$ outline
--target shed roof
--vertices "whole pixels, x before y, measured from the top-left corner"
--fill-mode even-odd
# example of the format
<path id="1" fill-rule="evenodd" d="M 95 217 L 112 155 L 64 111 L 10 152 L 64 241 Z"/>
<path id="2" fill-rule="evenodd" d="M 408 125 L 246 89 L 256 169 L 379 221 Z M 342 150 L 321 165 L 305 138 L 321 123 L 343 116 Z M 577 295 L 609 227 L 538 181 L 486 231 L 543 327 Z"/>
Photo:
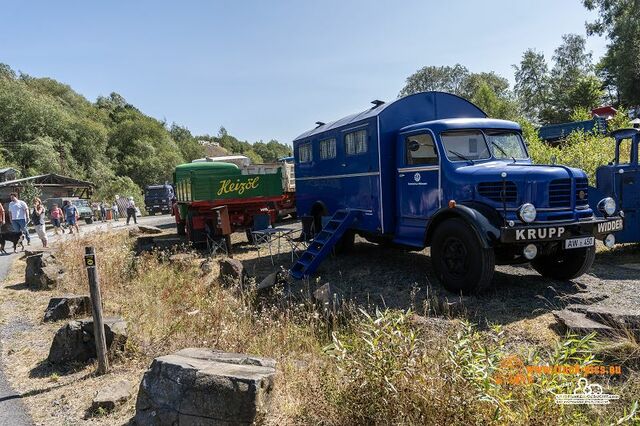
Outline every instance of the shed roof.
<path id="1" fill-rule="evenodd" d="M 24 183 L 31 182 L 36 185 L 59 186 L 64 186 L 85 187 L 92 188 L 96 185 L 92 184 L 94 183 L 52 173 L 48 174 L 39 175 L 1 182 L 0 183 L 0 187 L 8 187 L 19 186 Z"/>

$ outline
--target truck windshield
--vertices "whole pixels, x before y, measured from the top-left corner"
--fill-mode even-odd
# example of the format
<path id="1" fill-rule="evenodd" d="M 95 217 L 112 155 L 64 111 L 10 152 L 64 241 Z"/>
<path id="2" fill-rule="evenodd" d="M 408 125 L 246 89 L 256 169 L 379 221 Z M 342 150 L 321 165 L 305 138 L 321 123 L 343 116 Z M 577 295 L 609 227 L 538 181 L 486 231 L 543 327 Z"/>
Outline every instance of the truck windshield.
<path id="1" fill-rule="evenodd" d="M 149 196 L 164 196 L 166 195 L 168 191 L 166 189 L 162 188 L 158 188 L 154 189 L 149 189 L 146 191 L 146 195 Z"/>
<path id="2" fill-rule="evenodd" d="M 446 132 L 441 134 L 441 139 L 447 158 L 451 161 L 469 161 L 487 159 L 492 157 L 483 133 L 478 130 Z"/>
<path id="3" fill-rule="evenodd" d="M 527 159 L 528 156 L 521 137 L 518 133 L 512 131 L 496 130 L 488 130 L 485 131 L 493 156 L 498 159 Z"/>

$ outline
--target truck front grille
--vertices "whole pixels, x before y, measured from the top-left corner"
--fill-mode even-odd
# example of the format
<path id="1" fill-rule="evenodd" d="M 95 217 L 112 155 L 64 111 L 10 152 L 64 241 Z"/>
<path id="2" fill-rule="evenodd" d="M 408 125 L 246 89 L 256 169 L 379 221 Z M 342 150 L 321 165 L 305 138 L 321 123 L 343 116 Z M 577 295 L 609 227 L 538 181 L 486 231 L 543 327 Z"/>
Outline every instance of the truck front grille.
<path id="1" fill-rule="evenodd" d="M 554 208 L 567 208 L 571 207 L 571 179 L 557 179 L 550 182 L 549 187 L 549 207 Z"/>
<path id="2" fill-rule="evenodd" d="M 585 178 L 577 178 L 576 181 L 576 190 L 575 194 L 576 200 L 576 206 L 581 206 L 588 205 L 588 180 Z"/>
<path id="3" fill-rule="evenodd" d="M 517 199 L 517 188 L 515 183 L 511 181 L 502 182 L 501 180 L 496 182 L 482 182 L 478 184 L 478 193 L 482 196 L 496 202 L 515 202 Z"/>

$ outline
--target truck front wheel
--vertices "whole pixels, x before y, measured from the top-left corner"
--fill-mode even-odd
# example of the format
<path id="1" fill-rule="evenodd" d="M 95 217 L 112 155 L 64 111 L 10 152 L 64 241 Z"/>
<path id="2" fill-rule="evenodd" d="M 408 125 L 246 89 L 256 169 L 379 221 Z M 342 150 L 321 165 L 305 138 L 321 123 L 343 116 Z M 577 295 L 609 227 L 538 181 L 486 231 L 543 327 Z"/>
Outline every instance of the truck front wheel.
<path id="1" fill-rule="evenodd" d="M 431 247 L 431 258 L 435 273 L 446 289 L 452 292 L 465 294 L 478 293 L 487 288 L 491 282 L 494 271 L 495 257 L 493 250 L 489 248 L 484 248 L 481 242 L 471 226 L 461 219 L 453 218 L 445 221 L 438 225 L 433 236 Z"/>
<path id="2" fill-rule="evenodd" d="M 560 280 L 569 280 L 583 275 L 593 264 L 595 257 L 595 246 L 585 248 L 562 250 L 550 256 L 542 256 L 535 259 L 531 262 L 533 268 L 544 277 Z"/>

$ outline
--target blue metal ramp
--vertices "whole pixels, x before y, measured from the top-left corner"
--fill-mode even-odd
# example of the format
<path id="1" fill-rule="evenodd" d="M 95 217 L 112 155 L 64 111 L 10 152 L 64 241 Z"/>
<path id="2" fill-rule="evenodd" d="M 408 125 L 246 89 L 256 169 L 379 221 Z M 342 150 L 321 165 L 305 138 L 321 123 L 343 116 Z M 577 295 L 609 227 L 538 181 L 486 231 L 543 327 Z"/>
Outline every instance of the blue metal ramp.
<path id="1" fill-rule="evenodd" d="M 337 210 L 324 227 L 314 238 L 307 249 L 292 267 L 289 271 L 290 275 L 296 279 L 302 279 L 309 276 L 315 272 L 322 261 L 328 256 L 356 218 L 360 214 L 360 210 L 354 210 L 347 209 L 343 210 Z"/>

